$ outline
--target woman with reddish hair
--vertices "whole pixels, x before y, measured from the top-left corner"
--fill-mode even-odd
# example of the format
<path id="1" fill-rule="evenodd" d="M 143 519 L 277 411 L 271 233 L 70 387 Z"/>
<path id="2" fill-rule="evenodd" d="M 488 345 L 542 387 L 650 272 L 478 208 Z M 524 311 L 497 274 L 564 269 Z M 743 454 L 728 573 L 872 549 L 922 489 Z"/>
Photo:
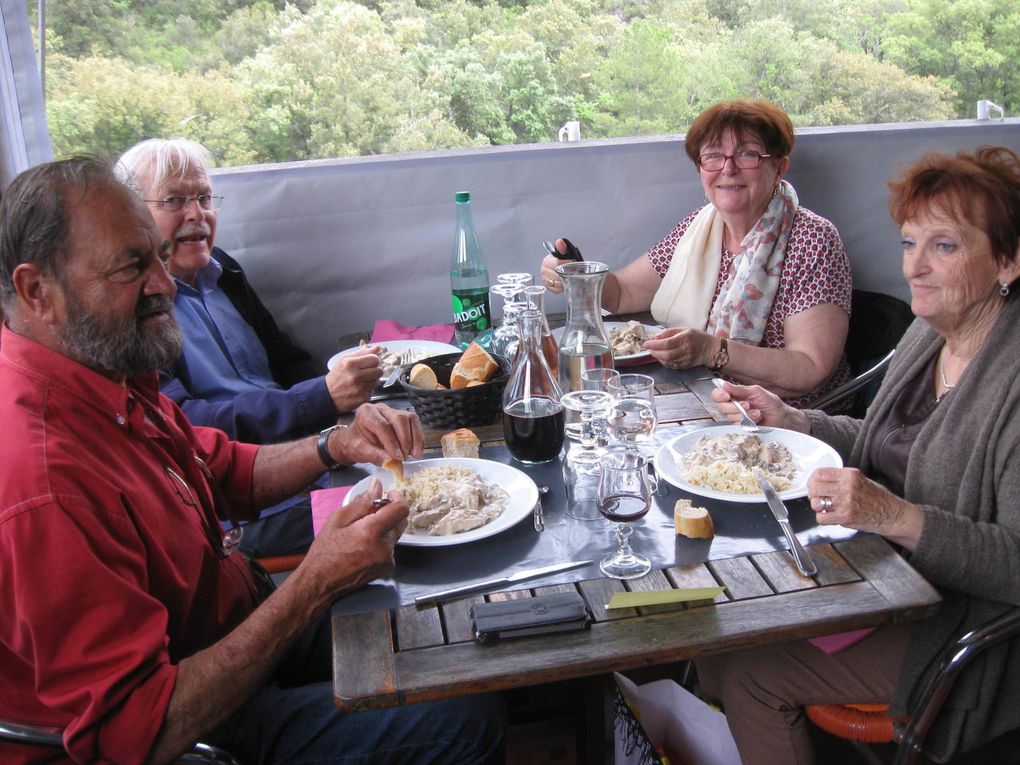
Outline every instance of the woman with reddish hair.
<path id="1" fill-rule="evenodd" d="M 926 155 L 891 183 L 890 210 L 903 235 L 903 273 L 911 291 L 911 309 L 917 317 L 901 341 L 883 384 L 863 420 L 793 409 L 759 386 L 730 385 L 712 395 L 732 420 L 738 417 L 731 400 L 741 401 L 759 424 L 807 432 L 837 448 L 846 467 L 817 469 L 807 481 L 810 501 L 819 525 L 836 524 L 881 535 L 902 548 L 904 556 L 942 594 L 938 614 L 915 624 L 882 627 L 843 651 L 829 655 L 805 641 L 696 660 L 706 694 L 721 700 L 744 762 L 808 763 L 814 761 L 802 707 L 817 704 L 891 702 L 890 715 L 904 715 L 953 639 L 1020 606 L 1020 416 L 1020 172 L 1020 157 L 1008 148 L 986 147 L 972 153 Z M 1020 643 L 1015 639 L 988 650 L 960 676 L 929 738 L 930 754 L 939 761 L 1020 726 Z"/>

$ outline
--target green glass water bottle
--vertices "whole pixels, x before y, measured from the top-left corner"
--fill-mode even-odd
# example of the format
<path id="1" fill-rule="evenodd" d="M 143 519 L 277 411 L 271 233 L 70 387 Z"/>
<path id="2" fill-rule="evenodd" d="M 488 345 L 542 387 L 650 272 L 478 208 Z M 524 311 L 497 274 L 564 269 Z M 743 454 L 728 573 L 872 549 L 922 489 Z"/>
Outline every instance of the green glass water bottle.
<path id="1" fill-rule="evenodd" d="M 452 310 L 456 329 L 454 341 L 464 349 L 474 340 L 486 348 L 492 338 L 488 272 L 483 252 L 479 244 L 472 219 L 469 192 L 462 191 L 455 194 L 457 216 L 451 270 Z"/>

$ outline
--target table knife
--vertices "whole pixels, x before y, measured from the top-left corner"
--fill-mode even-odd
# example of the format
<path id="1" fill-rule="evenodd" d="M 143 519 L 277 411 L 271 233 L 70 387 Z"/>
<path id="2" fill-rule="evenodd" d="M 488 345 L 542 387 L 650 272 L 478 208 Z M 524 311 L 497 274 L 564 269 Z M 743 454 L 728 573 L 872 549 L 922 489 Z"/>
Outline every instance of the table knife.
<path id="1" fill-rule="evenodd" d="M 451 599 L 464 595 L 525 580 L 584 566 L 591 564 L 593 560 L 584 560 L 564 563 L 524 570 L 507 576 L 444 590 L 415 598 L 415 604 L 419 606 Z"/>
<path id="2" fill-rule="evenodd" d="M 788 541 L 798 569 L 806 576 L 812 577 L 817 574 L 817 568 L 793 532 L 788 517 L 788 510 L 771 485 L 759 471 L 755 475 L 767 501 L 769 507 L 782 529 Z"/>

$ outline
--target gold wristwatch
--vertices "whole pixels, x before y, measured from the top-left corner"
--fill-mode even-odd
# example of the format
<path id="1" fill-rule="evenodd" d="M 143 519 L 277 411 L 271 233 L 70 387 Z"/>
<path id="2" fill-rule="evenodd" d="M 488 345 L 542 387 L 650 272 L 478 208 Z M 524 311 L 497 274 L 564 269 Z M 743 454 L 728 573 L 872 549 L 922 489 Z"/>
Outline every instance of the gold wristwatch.
<path id="1" fill-rule="evenodd" d="M 728 348 L 728 339 L 725 337 L 720 337 L 720 347 L 713 357 L 713 366 L 711 367 L 711 371 L 716 372 L 728 363 L 729 359 Z"/>

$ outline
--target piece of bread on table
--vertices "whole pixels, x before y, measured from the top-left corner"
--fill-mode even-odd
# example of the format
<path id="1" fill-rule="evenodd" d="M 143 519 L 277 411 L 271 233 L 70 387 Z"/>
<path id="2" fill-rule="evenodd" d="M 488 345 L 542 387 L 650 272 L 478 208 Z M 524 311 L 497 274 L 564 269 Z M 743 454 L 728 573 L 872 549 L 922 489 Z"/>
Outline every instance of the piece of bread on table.
<path id="1" fill-rule="evenodd" d="M 466 387 L 473 381 L 481 383 L 490 380 L 499 368 L 498 363 L 480 346 L 476 342 L 472 342 L 455 364 L 451 373 L 450 384 L 450 389 L 457 389 Z"/>
<path id="2" fill-rule="evenodd" d="M 411 369 L 408 378 L 409 383 L 414 386 L 430 390 L 436 389 L 438 385 L 438 381 L 435 372 L 428 366 L 424 364 L 415 364 Z"/>
<path id="3" fill-rule="evenodd" d="M 674 518 L 676 533 L 691 538 L 708 539 L 714 537 L 714 527 L 711 517 L 705 508 L 695 507 L 689 499 L 678 499 L 675 504 L 674 511 Z"/>
<path id="4" fill-rule="evenodd" d="M 403 483 L 404 479 L 404 467 L 403 462 L 392 458 L 388 458 L 382 462 L 382 468 L 393 474 L 395 485 Z"/>
<path id="5" fill-rule="evenodd" d="M 476 434 L 468 428 L 462 428 L 443 435 L 440 440 L 443 457 L 455 457 L 478 458 L 480 441 Z"/>

